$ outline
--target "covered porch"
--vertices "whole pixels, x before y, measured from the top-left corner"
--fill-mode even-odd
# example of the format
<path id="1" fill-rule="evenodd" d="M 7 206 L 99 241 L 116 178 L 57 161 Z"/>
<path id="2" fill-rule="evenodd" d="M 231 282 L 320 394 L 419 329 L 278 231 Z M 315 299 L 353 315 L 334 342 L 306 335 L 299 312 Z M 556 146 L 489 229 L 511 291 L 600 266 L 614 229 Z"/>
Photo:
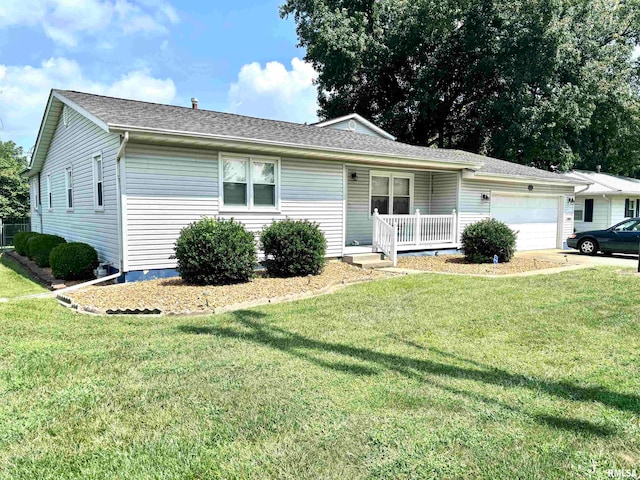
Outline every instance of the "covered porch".
<path id="1" fill-rule="evenodd" d="M 395 264 L 398 252 L 407 251 L 454 249 L 458 247 L 458 222 L 457 209 L 460 185 L 460 173 L 456 171 L 443 171 L 387 169 L 364 166 L 347 166 L 345 179 L 347 198 L 344 255 L 377 252 L 384 252 Z"/>

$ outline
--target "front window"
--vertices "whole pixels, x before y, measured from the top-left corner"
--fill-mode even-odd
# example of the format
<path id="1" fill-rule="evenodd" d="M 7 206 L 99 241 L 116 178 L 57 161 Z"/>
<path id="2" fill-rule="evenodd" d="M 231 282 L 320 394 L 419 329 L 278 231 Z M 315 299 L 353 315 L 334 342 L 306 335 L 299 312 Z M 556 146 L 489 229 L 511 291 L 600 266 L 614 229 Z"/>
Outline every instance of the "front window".
<path id="1" fill-rule="evenodd" d="M 378 172 L 372 172 L 370 184 L 370 213 L 372 213 L 377 209 L 379 214 L 394 214 L 399 215 L 406 214 L 410 214 L 412 203 L 413 177 L 409 174 Z"/>
<path id="2" fill-rule="evenodd" d="M 640 202 L 640 200 L 625 199 L 625 218 L 630 218 L 638 216 L 638 209 Z"/>
<path id="3" fill-rule="evenodd" d="M 68 167 L 65 172 L 66 199 L 67 209 L 69 210 L 73 209 L 74 202 L 73 195 L 73 175 L 72 168 Z"/>
<path id="4" fill-rule="evenodd" d="M 256 157 L 223 157 L 221 158 L 222 172 L 222 202 L 224 206 L 254 208 L 276 208 L 278 202 L 277 193 L 278 161 Z"/>

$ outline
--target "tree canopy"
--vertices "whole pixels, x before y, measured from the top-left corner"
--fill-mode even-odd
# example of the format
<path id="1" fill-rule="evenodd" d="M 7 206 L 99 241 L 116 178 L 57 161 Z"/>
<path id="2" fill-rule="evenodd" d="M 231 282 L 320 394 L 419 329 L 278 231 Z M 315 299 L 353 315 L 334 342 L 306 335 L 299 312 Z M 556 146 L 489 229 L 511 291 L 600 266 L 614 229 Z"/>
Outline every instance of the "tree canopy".
<path id="1" fill-rule="evenodd" d="M 23 148 L 18 146 L 12 141 L 4 142 L 0 140 L 0 219 L 9 218 L 20 218 L 29 216 L 29 187 L 26 179 L 21 178 L 19 174 L 26 166 L 26 159 L 23 153 Z"/>
<path id="2" fill-rule="evenodd" d="M 544 168 L 565 170 L 574 166 L 591 168 L 600 163 L 605 170 L 626 174 L 640 174 L 640 121 L 639 62 L 633 59 L 633 50 L 640 40 L 640 0 L 287 0 L 281 8 L 281 16 L 294 16 L 300 46 L 306 47 L 306 58 L 319 72 L 317 83 L 321 119 L 356 112 L 370 119 L 405 142 L 443 148 L 458 148 Z"/>

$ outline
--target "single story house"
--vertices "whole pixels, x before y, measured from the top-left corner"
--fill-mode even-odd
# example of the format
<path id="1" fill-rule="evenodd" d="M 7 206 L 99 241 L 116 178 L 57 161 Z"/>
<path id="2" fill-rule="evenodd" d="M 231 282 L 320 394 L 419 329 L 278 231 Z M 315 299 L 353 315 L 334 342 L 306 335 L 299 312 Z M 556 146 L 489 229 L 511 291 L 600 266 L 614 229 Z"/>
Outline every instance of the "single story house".
<path id="1" fill-rule="evenodd" d="M 327 239 L 327 256 L 334 257 L 377 249 L 392 257 L 402 250 L 457 249 L 460 235 L 466 225 L 490 217 L 500 219 L 518 231 L 517 249 L 562 248 L 564 239 L 573 232 L 574 189 L 587 181 L 466 152 L 415 146 L 398 142 L 388 133 L 356 114 L 312 125 L 275 121 L 198 109 L 195 98 L 191 108 L 156 104 L 71 91 L 51 90 L 30 165 L 24 174 L 30 178 L 33 230 L 92 244 L 113 272 L 121 271 L 123 282 L 176 275 L 172 249 L 182 227 L 204 216 L 234 217 L 255 233 L 273 221 L 287 217 L 318 222 Z"/>
<path id="2" fill-rule="evenodd" d="M 587 187 L 578 189 L 575 196 L 574 215 L 574 227 L 577 232 L 593 230 L 605 229 L 622 221 L 627 218 L 640 217 L 640 180 L 633 178 L 593 171 L 574 170 L 566 174 L 578 180 L 590 182 Z"/>

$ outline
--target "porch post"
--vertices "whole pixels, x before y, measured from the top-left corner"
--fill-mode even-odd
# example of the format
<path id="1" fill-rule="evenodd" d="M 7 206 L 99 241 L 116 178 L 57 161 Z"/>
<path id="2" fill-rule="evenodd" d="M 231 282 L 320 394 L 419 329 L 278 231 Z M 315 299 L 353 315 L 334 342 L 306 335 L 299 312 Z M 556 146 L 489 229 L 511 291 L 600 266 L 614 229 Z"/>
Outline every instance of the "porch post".
<path id="1" fill-rule="evenodd" d="M 414 223 L 414 242 L 417 247 L 420 243 L 420 210 L 416 208 Z"/>
<path id="2" fill-rule="evenodd" d="M 451 232 L 452 230 L 452 240 L 451 238 L 452 243 L 457 243 L 458 231 L 457 233 L 458 225 L 457 218 L 457 214 L 455 209 L 453 209 L 452 214 L 452 227 Z"/>
<path id="3" fill-rule="evenodd" d="M 376 245 L 377 233 L 378 221 L 378 217 L 379 213 L 377 208 L 375 208 L 373 214 L 373 230 L 372 235 L 373 233 L 372 242 L 372 253 L 376 253 L 377 250 Z"/>

